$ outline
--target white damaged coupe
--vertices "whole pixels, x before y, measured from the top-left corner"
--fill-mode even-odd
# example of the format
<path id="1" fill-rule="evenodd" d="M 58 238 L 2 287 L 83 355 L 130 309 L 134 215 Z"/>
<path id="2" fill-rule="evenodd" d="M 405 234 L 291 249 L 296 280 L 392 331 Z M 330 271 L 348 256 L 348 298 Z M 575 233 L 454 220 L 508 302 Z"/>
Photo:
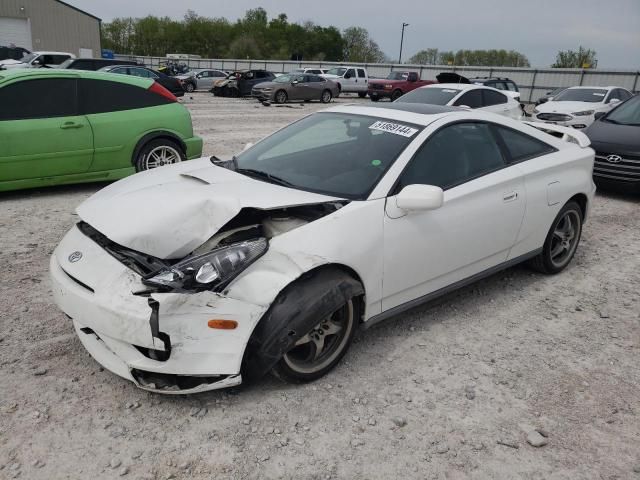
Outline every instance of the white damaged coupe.
<path id="1" fill-rule="evenodd" d="M 93 357 L 107 369 L 149 391 L 184 394 L 232 386 L 270 371 L 288 381 L 311 381 L 325 374 L 342 359 L 359 325 L 367 326 L 524 260 L 542 272 L 555 273 L 565 269 L 575 253 L 595 190 L 592 178 L 594 154 L 585 135 L 570 128 L 536 124 L 555 135 L 502 116 L 450 107 L 398 103 L 385 106 L 340 106 L 302 118 L 228 160 L 204 158 L 140 173 L 104 188 L 78 207 L 79 220 L 54 251 L 50 266 L 56 303 L 72 320 L 79 338 Z"/>

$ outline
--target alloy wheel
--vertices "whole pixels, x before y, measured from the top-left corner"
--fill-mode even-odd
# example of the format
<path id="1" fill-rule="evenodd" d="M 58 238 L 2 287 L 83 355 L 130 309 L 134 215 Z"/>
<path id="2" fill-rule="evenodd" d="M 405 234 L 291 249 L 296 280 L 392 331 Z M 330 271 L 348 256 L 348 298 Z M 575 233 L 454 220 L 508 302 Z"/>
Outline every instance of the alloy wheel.
<path id="1" fill-rule="evenodd" d="M 165 145 L 161 145 L 151 150 L 146 156 L 144 160 L 144 171 L 162 166 L 177 163 L 182 160 L 178 151 L 173 147 Z"/>
<path id="2" fill-rule="evenodd" d="M 550 260 L 555 267 L 561 267 L 570 259 L 576 249 L 579 238 L 580 225 L 581 219 L 579 213 L 574 210 L 567 210 L 557 223 L 554 229 L 551 241 L 550 256 Z"/>

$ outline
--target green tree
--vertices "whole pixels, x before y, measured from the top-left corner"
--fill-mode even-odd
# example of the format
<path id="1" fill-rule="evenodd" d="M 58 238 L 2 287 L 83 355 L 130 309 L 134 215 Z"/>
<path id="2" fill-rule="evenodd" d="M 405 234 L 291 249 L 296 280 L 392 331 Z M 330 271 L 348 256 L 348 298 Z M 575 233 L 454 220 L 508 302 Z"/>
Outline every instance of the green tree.
<path id="1" fill-rule="evenodd" d="M 371 39 L 367 30 L 361 27 L 350 27 L 345 29 L 342 35 L 343 39 L 343 60 L 353 62 L 369 62 L 373 63 L 386 61 L 387 57 L 381 50 L 375 41 Z"/>
<path id="2" fill-rule="evenodd" d="M 567 50 L 558 52 L 555 63 L 550 66 L 553 68 L 597 68 L 597 55 L 595 50 L 589 49 L 579 46 L 578 50 Z"/>
<path id="3" fill-rule="evenodd" d="M 407 63 L 411 64 L 430 65 L 434 65 L 438 63 L 438 48 L 429 48 L 427 49 L 419 51 L 410 58 Z"/>

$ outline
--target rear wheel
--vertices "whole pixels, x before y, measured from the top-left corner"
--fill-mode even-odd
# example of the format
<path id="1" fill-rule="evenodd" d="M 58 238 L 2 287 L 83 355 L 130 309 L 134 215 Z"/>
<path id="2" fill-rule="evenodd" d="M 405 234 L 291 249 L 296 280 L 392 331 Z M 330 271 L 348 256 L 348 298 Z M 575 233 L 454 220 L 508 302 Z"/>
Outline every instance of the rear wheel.
<path id="1" fill-rule="evenodd" d="M 275 95 L 274 100 L 275 98 L 275 103 L 279 104 L 283 104 L 287 102 L 288 96 L 285 90 L 279 90 Z"/>
<path id="2" fill-rule="evenodd" d="M 327 89 L 323 91 L 321 97 L 321 102 L 324 103 L 328 103 L 330 102 L 332 98 L 332 94 L 330 90 Z"/>
<path id="3" fill-rule="evenodd" d="M 545 241 L 542 252 L 530 261 L 530 265 L 535 269 L 543 273 L 552 274 L 558 273 L 564 269 L 571 261 L 577 249 L 581 237 L 583 214 L 579 205 L 575 201 L 570 201 L 560 210 L 553 223 Z"/>
<path id="4" fill-rule="evenodd" d="M 167 165 L 178 163 L 186 159 L 182 150 L 174 141 L 164 138 L 159 138 L 148 142 L 140 151 L 134 163 L 135 168 L 137 172 L 143 171 Z"/>
<path id="5" fill-rule="evenodd" d="M 401 97 L 403 94 L 401 90 L 396 90 L 392 92 L 391 97 L 391 101 L 394 101 Z"/>

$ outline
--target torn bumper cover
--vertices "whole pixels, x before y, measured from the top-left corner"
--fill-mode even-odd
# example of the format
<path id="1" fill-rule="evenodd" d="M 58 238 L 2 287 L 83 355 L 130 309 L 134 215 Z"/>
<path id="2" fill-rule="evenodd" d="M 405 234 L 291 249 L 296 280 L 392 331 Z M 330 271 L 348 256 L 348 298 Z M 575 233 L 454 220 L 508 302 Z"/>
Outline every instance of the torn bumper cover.
<path id="1" fill-rule="evenodd" d="M 245 348 L 254 327 L 268 307 L 230 298 L 208 291 L 191 294 L 169 293 L 144 293 L 146 287 L 140 282 L 140 276 L 115 259 L 98 245 L 74 227 L 65 237 L 52 255 L 50 267 L 54 299 L 58 306 L 71 318 L 80 340 L 95 360 L 112 372 L 135 383 L 140 388 L 161 393 L 178 394 L 192 393 L 233 386 L 241 383 L 240 369 Z M 237 328 L 233 330 L 220 330 L 209 328 L 207 322 L 212 319 L 237 320 Z"/>

